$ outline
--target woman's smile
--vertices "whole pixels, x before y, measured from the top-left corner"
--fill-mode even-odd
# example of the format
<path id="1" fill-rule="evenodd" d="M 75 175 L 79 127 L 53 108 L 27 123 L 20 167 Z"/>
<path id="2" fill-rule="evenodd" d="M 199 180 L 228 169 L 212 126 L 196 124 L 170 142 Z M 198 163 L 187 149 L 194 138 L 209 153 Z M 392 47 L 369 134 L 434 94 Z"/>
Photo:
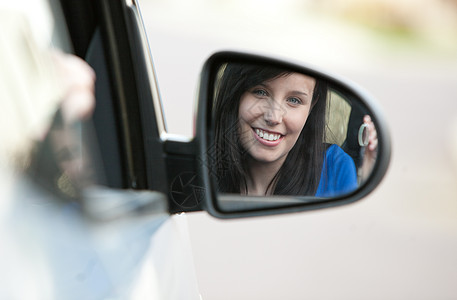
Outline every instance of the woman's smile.
<path id="1" fill-rule="evenodd" d="M 263 129 L 257 128 L 253 128 L 257 136 L 265 140 L 270 141 L 275 141 L 279 139 L 285 135 L 281 135 L 283 134 L 268 131 Z"/>

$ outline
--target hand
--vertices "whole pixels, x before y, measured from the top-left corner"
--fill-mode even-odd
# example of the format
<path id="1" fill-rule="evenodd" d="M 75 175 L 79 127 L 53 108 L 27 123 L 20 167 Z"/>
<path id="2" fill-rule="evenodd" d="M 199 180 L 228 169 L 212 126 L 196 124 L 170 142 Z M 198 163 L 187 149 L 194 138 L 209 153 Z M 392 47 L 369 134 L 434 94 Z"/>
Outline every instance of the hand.
<path id="1" fill-rule="evenodd" d="M 372 171 L 377 158 L 378 142 L 377 132 L 374 124 L 369 115 L 365 115 L 363 119 L 365 125 L 367 125 L 368 135 L 368 143 L 365 148 L 362 169 L 362 179 L 365 180 L 368 178 Z"/>
<path id="2" fill-rule="evenodd" d="M 77 122 L 89 118 L 92 114 L 95 107 L 95 73 L 91 67 L 83 60 L 77 56 L 70 54 L 66 54 L 58 50 L 52 50 L 52 55 L 57 74 L 60 78 L 60 83 L 63 90 L 60 105 L 60 110 L 63 126 L 52 126 L 48 134 L 58 165 L 63 173 L 58 179 L 65 183 L 65 189 L 59 189 L 69 196 L 76 197 L 79 189 L 90 181 L 90 173 L 92 169 L 88 166 L 90 163 L 90 156 L 82 153 L 87 150 L 84 143 L 81 138 L 81 133 L 71 127 Z"/>
<path id="3" fill-rule="evenodd" d="M 63 100 L 61 106 L 62 115 L 65 123 L 70 123 L 90 117 L 95 107 L 95 96 L 94 92 L 95 82 L 95 73 L 91 67 L 82 59 L 74 55 L 64 53 L 57 50 L 53 50 L 53 56 L 58 74 L 62 80 L 62 83 L 64 90 Z"/>
<path id="4" fill-rule="evenodd" d="M 378 142 L 377 132 L 374 124 L 369 115 L 365 115 L 363 120 L 364 122 L 368 127 L 367 126 L 368 132 L 368 144 L 366 147 L 365 151 L 365 155 L 376 155 L 377 152 Z"/>

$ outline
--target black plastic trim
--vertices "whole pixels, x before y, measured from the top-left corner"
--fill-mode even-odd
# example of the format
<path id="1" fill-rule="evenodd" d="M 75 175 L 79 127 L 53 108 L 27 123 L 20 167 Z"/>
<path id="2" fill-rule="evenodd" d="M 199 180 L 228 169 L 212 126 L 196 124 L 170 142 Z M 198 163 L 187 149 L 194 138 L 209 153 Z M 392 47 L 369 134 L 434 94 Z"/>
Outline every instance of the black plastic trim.
<path id="1" fill-rule="evenodd" d="M 125 12 L 128 9 L 122 1 L 101 0 L 100 2 L 102 17 L 102 34 L 108 46 L 108 57 L 110 69 L 116 92 L 116 96 L 120 113 L 121 130 L 123 139 L 123 150 L 125 157 L 125 164 L 127 188 L 140 189 L 147 189 L 147 182 L 146 162 L 143 138 L 143 130 L 140 116 L 141 110 L 139 103 L 139 95 L 141 92 L 138 88 L 135 63 L 133 59 L 134 53 L 133 46 L 130 41 Z"/>

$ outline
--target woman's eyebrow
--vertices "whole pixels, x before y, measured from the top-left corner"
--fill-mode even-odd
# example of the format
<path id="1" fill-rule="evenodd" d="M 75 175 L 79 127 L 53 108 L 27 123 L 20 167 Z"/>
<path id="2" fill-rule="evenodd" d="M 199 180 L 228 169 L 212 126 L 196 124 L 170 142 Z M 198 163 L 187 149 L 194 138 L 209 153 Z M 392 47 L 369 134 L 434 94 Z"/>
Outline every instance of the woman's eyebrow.
<path id="1" fill-rule="evenodd" d="M 308 96 L 308 93 L 303 91 L 300 91 L 294 90 L 289 93 L 294 94 L 298 94 Z"/>

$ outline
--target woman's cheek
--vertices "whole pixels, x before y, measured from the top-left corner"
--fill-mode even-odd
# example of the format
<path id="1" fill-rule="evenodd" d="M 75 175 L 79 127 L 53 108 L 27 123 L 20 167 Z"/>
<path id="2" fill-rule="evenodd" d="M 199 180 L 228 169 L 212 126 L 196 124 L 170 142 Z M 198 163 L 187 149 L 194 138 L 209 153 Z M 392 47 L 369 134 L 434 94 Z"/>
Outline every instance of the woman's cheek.
<path id="1" fill-rule="evenodd" d="M 307 111 L 299 110 L 295 111 L 289 111 L 287 115 L 288 116 L 287 121 L 289 129 L 290 130 L 294 132 L 301 132 L 305 124 L 308 117 Z"/>
<path id="2" fill-rule="evenodd" d="M 240 104 L 239 113 L 240 117 L 247 121 L 247 122 L 251 122 L 258 118 L 258 117 L 262 115 L 262 110 L 259 101 L 257 101 L 248 97 L 248 98 L 243 99 Z"/>

